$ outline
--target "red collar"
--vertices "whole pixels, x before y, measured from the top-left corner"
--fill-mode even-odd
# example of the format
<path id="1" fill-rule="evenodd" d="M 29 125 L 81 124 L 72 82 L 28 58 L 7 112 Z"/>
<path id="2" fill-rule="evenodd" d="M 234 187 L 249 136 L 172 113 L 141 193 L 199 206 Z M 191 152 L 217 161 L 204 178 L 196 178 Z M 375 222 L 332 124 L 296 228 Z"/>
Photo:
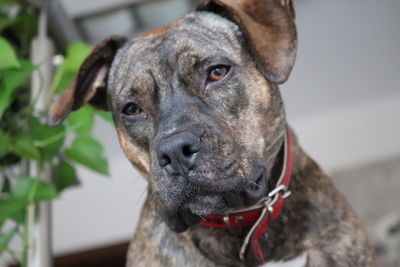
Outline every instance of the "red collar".
<path id="1" fill-rule="evenodd" d="M 266 232 L 270 224 L 271 220 L 276 219 L 280 214 L 285 198 L 289 196 L 290 192 L 288 189 L 292 172 L 292 145 L 289 130 L 287 130 L 285 134 L 284 145 L 284 160 L 281 174 L 274 189 L 269 192 L 267 196 L 262 198 L 256 205 L 239 210 L 229 211 L 219 214 L 208 214 L 200 224 L 207 227 L 224 229 L 246 227 L 251 227 L 243 242 L 239 256 L 241 260 L 244 260 L 245 253 L 248 247 L 251 249 L 258 258 L 261 263 L 265 263 L 266 261 L 258 239 Z"/>

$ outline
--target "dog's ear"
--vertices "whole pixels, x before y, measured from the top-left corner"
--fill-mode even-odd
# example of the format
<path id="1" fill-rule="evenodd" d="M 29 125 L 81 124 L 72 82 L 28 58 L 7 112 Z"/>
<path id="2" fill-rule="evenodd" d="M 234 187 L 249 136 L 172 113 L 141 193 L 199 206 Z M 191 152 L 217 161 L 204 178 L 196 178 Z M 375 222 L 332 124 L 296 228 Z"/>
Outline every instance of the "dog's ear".
<path id="1" fill-rule="evenodd" d="M 297 45 L 297 37 L 294 19 L 295 15 L 292 0 L 206 0 L 196 9 L 200 11 L 209 11 L 230 19 L 238 25 L 244 34 L 251 53 L 263 74 L 271 81 L 275 83 L 282 83 L 286 81 L 290 73 L 295 61 Z"/>
<path id="2" fill-rule="evenodd" d="M 109 70 L 115 55 L 120 47 L 125 43 L 126 39 L 118 36 L 110 36 L 98 44 L 84 61 L 80 68 L 76 78 L 66 90 L 51 106 L 48 115 L 48 123 L 51 125 L 57 125 L 63 122 L 70 112 L 78 109 L 85 104 L 88 103 L 99 109 L 107 110 L 106 91 Z"/>

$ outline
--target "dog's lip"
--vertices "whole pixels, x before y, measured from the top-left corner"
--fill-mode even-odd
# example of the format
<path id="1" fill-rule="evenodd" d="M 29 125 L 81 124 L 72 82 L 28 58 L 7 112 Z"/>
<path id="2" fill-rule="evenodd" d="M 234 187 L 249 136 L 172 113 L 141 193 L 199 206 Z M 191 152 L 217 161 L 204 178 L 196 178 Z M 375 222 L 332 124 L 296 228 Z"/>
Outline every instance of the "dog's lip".
<path id="1" fill-rule="evenodd" d="M 266 177 L 265 168 L 261 168 L 259 172 L 258 176 L 254 176 L 257 177 L 254 181 L 251 179 L 249 179 L 249 189 L 255 190 L 259 190 L 258 189 L 265 180 Z"/>
<path id="2" fill-rule="evenodd" d="M 252 205 L 258 202 L 262 197 L 266 195 L 268 188 L 267 184 L 268 176 L 267 178 L 266 168 L 261 168 L 259 173 L 256 177 L 255 179 L 250 179 L 247 186 L 246 186 L 244 190 L 245 198 L 245 204 L 248 205 Z"/>
<path id="3" fill-rule="evenodd" d="M 222 210 L 228 207 L 226 203 L 221 196 L 221 193 L 217 194 L 211 194 L 202 196 L 192 197 L 185 200 L 179 208 L 179 210 L 187 210 L 196 215 L 202 216 L 213 213 L 214 212 L 220 210 Z M 211 202 L 207 202 L 210 200 L 211 200 Z"/>
<path id="4" fill-rule="evenodd" d="M 255 171 L 256 175 L 253 174 L 251 177 L 247 178 L 245 182 L 241 185 L 241 190 L 236 190 L 231 188 L 224 190 L 211 190 L 208 188 L 203 188 L 186 194 L 186 196 L 177 209 L 189 209 L 194 213 L 200 215 L 204 215 L 230 208 L 242 208 L 246 206 L 255 204 L 266 192 L 266 169 L 263 165 Z M 216 205 L 212 205 L 203 200 L 207 198 L 210 200 Z M 196 207 L 194 211 L 193 207 Z"/>

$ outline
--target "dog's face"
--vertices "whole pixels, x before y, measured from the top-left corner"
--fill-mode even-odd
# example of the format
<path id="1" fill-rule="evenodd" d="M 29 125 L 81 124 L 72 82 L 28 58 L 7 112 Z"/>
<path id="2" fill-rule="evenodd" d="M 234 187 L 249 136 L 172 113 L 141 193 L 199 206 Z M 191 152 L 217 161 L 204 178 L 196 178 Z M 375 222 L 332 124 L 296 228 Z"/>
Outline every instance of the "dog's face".
<path id="1" fill-rule="evenodd" d="M 282 141 L 285 126 L 283 106 L 276 84 L 286 80 L 294 61 L 296 37 L 293 22 L 293 13 L 290 3 L 273 0 L 265 0 L 261 5 L 256 1 L 229 2 L 225 1 L 207 1 L 197 10 L 169 26 L 135 38 L 129 41 L 114 37 L 99 44 L 83 65 L 76 81 L 51 110 L 52 121 L 60 121 L 71 110 L 76 109 L 88 101 L 97 107 L 111 109 L 121 145 L 127 157 L 148 179 L 154 196 L 157 210 L 173 230 L 182 231 L 199 222 L 202 215 L 215 211 L 251 205 L 266 194 L 269 175 Z M 259 18 L 261 7 L 268 18 Z M 269 34 L 270 36 L 254 36 L 257 34 Z M 260 39 L 260 44 L 253 44 Z"/>

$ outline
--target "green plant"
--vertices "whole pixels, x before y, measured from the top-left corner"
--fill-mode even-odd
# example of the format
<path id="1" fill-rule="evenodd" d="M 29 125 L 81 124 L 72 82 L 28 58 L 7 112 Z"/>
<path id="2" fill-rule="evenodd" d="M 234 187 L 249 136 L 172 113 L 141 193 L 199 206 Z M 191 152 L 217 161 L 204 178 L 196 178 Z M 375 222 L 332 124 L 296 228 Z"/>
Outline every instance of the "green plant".
<path id="1" fill-rule="evenodd" d="M 62 125 L 55 127 L 46 126 L 46 113 L 34 109 L 36 99 L 32 100 L 28 84 L 30 76 L 38 68 L 28 60 L 30 42 L 36 33 L 37 23 L 37 12 L 25 2 L 13 0 L 0 0 L 0 178 L 0 258 L 5 253 L 9 253 L 24 266 L 27 264 L 28 234 L 29 230 L 27 211 L 30 204 L 53 199 L 58 197 L 64 189 L 77 183 L 75 165 L 80 164 L 104 175 L 108 175 L 107 161 L 102 146 L 92 135 L 92 130 L 95 116 L 99 115 L 110 122 L 111 118 L 108 113 L 97 111 L 87 106 L 72 114 Z M 80 65 L 91 49 L 88 45 L 80 43 L 69 45 L 64 62 L 60 65 L 55 75 L 51 94 L 61 92 L 73 79 Z M 22 238 L 22 247 L 16 250 L 10 249 L 10 242 L 15 238 Z M 51 169 L 51 183 L 44 182 L 43 178 L 46 169 Z M 66 135 L 73 135 L 72 144 L 66 141 Z"/>

